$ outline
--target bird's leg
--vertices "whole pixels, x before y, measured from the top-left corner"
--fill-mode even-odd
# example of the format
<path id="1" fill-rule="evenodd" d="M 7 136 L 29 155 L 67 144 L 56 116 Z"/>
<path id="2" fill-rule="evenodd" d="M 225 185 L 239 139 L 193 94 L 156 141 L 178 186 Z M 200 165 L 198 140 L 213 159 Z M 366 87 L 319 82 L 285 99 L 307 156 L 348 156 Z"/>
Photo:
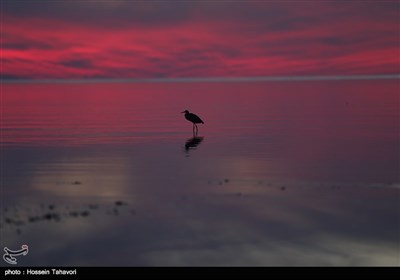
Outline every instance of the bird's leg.
<path id="1" fill-rule="evenodd" d="M 194 125 L 196 129 L 195 132 L 195 136 L 197 136 L 198 132 L 198 127 L 195 123 Z"/>

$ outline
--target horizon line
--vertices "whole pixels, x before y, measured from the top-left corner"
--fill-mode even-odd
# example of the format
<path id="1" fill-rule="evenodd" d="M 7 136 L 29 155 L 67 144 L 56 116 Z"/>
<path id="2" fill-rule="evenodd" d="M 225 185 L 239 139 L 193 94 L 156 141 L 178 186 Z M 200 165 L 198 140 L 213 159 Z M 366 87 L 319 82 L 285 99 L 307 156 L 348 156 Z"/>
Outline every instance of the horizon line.
<path id="1" fill-rule="evenodd" d="M 27 84 L 31 83 L 35 84 L 44 83 L 174 83 L 183 82 L 181 83 L 198 82 L 263 82 L 296 81 L 328 81 L 351 80 L 363 80 L 400 79 L 400 74 L 372 74 L 368 75 L 338 75 L 294 76 L 266 76 L 244 77 L 190 77 L 168 78 L 65 78 L 43 79 L 5 79 L 1 78 L 0 82 L 7 84 Z"/>

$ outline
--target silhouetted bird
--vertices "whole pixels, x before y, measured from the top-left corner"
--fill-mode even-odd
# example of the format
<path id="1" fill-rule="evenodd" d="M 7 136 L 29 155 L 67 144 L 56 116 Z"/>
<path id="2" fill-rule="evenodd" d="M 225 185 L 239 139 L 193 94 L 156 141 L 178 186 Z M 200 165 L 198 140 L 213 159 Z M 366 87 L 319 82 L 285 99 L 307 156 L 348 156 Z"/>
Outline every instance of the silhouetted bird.
<path id="1" fill-rule="evenodd" d="M 193 123 L 193 133 L 196 134 L 197 134 L 198 130 L 197 124 L 199 123 L 204 124 L 204 122 L 196 115 L 192 113 L 191 113 L 187 110 L 184 111 L 180 113 L 185 113 L 185 118 L 189 121 Z"/>

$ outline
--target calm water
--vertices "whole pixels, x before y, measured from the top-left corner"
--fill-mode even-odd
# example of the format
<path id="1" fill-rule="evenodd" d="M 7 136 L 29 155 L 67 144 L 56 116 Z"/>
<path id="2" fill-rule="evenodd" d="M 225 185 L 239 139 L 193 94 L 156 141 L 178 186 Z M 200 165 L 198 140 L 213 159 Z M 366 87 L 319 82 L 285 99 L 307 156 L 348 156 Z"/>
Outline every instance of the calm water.
<path id="1" fill-rule="evenodd" d="M 29 247 L 29 254 L 18 257 L 18 264 L 64 266 L 97 265 L 116 266 L 221 265 L 400 265 L 400 192 L 400 149 L 399 80 L 368 81 L 228 83 L 12 84 L 2 84 L 1 155 L 1 246 L 16 250 L 26 243 Z M 199 135 L 193 137 L 191 124 L 179 113 L 187 108 L 205 120 L 205 125 L 199 125 Z"/>

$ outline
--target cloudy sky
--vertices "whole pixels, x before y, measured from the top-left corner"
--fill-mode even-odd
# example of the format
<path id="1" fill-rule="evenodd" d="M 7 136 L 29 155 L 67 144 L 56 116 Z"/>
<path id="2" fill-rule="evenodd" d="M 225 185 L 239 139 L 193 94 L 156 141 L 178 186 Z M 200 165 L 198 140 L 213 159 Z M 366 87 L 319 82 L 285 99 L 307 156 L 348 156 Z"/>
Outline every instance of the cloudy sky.
<path id="1" fill-rule="evenodd" d="M 2 77 L 6 79 L 27 78 L 41 79 L 62 78 L 106 78 L 249 77 L 281 76 L 346 75 L 362 74 L 375 75 L 399 74 L 400 1 L 394 1 L 228 1 L 126 1 L 116 0 L 98 1 L 54 0 L 50 1 L 34 0 L 1 0 Z"/>

